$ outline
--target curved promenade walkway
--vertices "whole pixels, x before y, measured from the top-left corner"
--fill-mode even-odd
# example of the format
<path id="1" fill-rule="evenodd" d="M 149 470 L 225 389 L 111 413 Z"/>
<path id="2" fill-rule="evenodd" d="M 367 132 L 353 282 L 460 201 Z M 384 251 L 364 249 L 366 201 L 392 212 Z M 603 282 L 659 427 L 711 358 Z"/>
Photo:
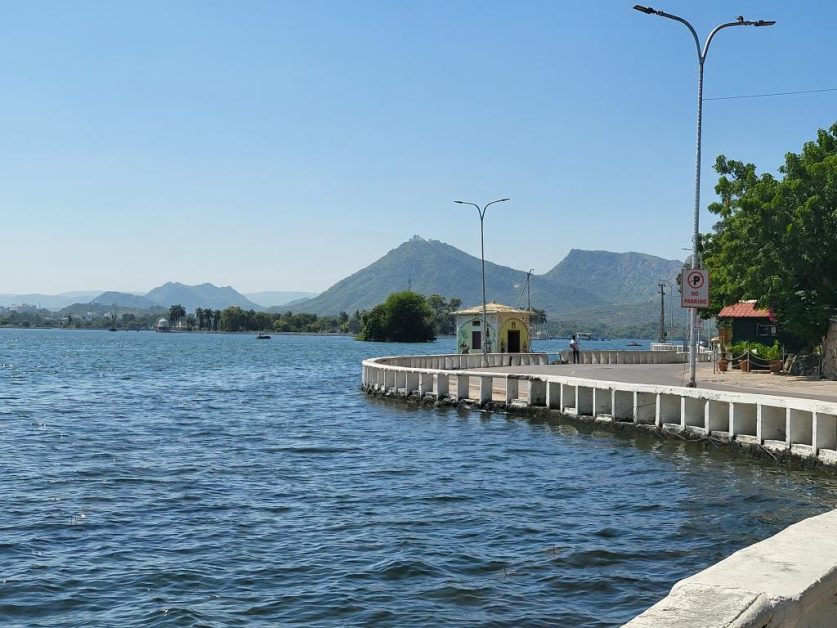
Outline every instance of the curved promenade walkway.
<path id="1" fill-rule="evenodd" d="M 724 373 L 713 373 L 713 365 L 709 363 L 698 364 L 696 379 L 698 388 L 722 391 L 774 395 L 837 402 L 837 381 L 819 380 L 803 377 L 771 374 L 765 371 L 754 371 L 746 374 L 734 369 Z M 560 364 L 502 367 L 492 367 L 492 371 L 536 375 L 556 375 L 628 383 L 673 386 L 685 386 L 688 381 L 688 364 L 642 364 L 626 365 Z"/>

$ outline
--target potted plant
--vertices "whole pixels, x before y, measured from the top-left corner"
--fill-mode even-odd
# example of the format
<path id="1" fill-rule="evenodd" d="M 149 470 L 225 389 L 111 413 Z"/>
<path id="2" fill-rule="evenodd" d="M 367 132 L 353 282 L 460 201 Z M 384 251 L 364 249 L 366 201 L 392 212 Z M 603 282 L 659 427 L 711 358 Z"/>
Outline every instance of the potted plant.
<path id="1" fill-rule="evenodd" d="M 771 373 L 777 373 L 781 372 L 783 365 L 781 348 L 776 340 L 772 346 L 765 346 L 762 352 L 764 358 L 768 363 Z"/>
<path id="2" fill-rule="evenodd" d="M 718 368 L 719 372 L 727 372 L 729 363 L 729 359 L 726 347 L 722 343 L 719 347 L 719 351 Z"/>

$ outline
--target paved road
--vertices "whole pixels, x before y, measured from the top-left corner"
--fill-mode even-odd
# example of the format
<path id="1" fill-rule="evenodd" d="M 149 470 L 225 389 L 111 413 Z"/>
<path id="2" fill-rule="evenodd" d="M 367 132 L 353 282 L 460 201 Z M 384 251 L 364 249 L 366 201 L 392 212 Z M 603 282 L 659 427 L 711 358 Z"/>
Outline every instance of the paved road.
<path id="1" fill-rule="evenodd" d="M 696 377 L 697 387 L 718 390 L 797 397 L 837 402 L 837 381 L 823 380 L 811 380 L 806 378 L 771 374 L 767 372 L 742 373 L 738 370 L 725 373 L 712 373 L 712 364 L 699 364 Z M 488 369 L 496 372 L 559 375 L 620 382 L 680 386 L 685 386 L 688 381 L 688 364 L 664 365 L 580 365 L 564 364 L 559 365 L 500 367 Z"/>

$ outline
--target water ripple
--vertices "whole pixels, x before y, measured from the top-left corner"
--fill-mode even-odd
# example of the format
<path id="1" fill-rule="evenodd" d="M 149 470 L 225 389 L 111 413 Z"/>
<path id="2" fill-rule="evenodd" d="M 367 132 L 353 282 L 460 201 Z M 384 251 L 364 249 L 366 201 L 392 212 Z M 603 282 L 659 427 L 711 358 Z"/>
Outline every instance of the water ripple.
<path id="1" fill-rule="evenodd" d="M 811 471 L 794 471 L 642 435 L 615 434 L 553 420 L 528 421 L 498 414 L 411 407 L 366 397 L 359 392 L 360 360 L 371 355 L 452 350 L 452 340 L 401 346 L 357 343 L 348 338 L 277 336 L 268 343 L 256 343 L 252 336 L 0 330 L 0 464 L 4 494 L 0 523 L 0 621 L 5 625 L 233 626 L 290 624 L 423 626 L 430 625 L 618 625 L 654 602 L 677 580 L 797 520 L 833 507 L 837 490 L 833 479 Z"/>

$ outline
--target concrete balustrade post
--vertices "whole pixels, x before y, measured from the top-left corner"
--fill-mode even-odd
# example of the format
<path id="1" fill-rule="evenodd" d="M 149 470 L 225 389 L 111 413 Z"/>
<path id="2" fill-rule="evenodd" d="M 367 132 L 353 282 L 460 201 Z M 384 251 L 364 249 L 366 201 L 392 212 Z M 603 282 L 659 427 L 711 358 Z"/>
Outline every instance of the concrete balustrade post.
<path id="1" fill-rule="evenodd" d="M 751 438 L 753 441 L 760 442 L 758 439 L 759 431 L 757 423 L 757 409 L 755 403 L 735 402 L 732 405 L 732 427 L 734 438 L 744 441 L 749 442 Z"/>
<path id="2" fill-rule="evenodd" d="M 704 432 L 706 429 L 706 403 L 702 398 L 696 397 L 684 396 L 682 400 L 682 427 L 698 428 Z"/>
<path id="3" fill-rule="evenodd" d="M 833 451 L 837 450 L 837 415 L 820 412 L 815 412 L 813 418 L 813 440 L 816 453 L 823 449 Z"/>
<path id="4" fill-rule="evenodd" d="M 492 397 L 493 377 L 489 376 L 480 376 L 479 381 L 479 398 L 478 400 L 480 404 L 491 401 Z"/>
<path id="5" fill-rule="evenodd" d="M 634 412 L 634 396 L 633 391 L 613 390 L 613 398 L 612 402 L 613 414 L 613 419 L 621 421 L 631 421 L 636 422 L 636 415 Z"/>
<path id="6" fill-rule="evenodd" d="M 507 406 L 517 399 L 519 394 L 519 381 L 515 376 L 509 375 L 505 377 L 505 398 L 504 400 Z"/>
<path id="7" fill-rule="evenodd" d="M 561 404 L 561 391 L 562 387 L 561 383 L 557 382 L 547 381 L 547 402 L 546 404 L 549 409 L 555 409 L 560 411 L 562 409 Z"/>
<path id="8" fill-rule="evenodd" d="M 410 371 L 406 373 L 405 382 L 405 395 L 409 396 L 418 390 L 419 386 L 419 373 Z"/>
<path id="9" fill-rule="evenodd" d="M 577 387 L 572 384 L 561 383 L 561 410 L 563 411 L 567 410 L 571 413 L 577 413 Z"/>
<path id="10" fill-rule="evenodd" d="M 593 388 L 593 407 L 592 416 L 597 417 L 612 418 L 612 391 L 608 389 Z"/>
<path id="11" fill-rule="evenodd" d="M 448 396 L 449 386 L 449 375 L 446 373 L 436 373 L 434 376 L 434 389 L 437 399 L 441 399 Z"/>
<path id="12" fill-rule="evenodd" d="M 528 381 L 528 405 L 531 407 L 541 407 L 546 405 L 547 401 L 547 384 L 544 380 L 537 379 Z"/>
<path id="13" fill-rule="evenodd" d="M 785 431 L 786 428 L 787 416 L 786 408 L 779 408 L 759 403 L 757 406 L 757 438 L 760 443 L 767 441 L 777 441 L 786 442 L 787 435 Z"/>
<path id="14" fill-rule="evenodd" d="M 648 424 L 655 424 L 657 416 L 657 395 L 650 392 L 635 391 L 633 402 L 633 414 L 635 423 Z"/>
<path id="15" fill-rule="evenodd" d="M 432 374 L 422 372 L 419 374 L 418 389 L 419 396 L 422 398 L 428 393 L 433 391 L 434 378 Z"/>
<path id="16" fill-rule="evenodd" d="M 467 399 L 469 395 L 469 390 L 470 376 L 458 374 L 454 376 L 456 385 L 455 392 L 455 400 L 459 401 L 460 400 Z"/>
<path id="17" fill-rule="evenodd" d="M 707 430 L 711 433 L 715 432 L 730 433 L 730 404 L 727 402 L 712 400 L 707 400 L 705 412 L 707 417 L 706 422 Z"/>
<path id="18" fill-rule="evenodd" d="M 810 453 L 815 453 L 814 449 L 813 430 L 813 413 L 790 408 L 789 407 L 788 412 L 787 428 L 788 440 L 792 447 L 795 445 L 803 445 L 810 446 Z"/>

